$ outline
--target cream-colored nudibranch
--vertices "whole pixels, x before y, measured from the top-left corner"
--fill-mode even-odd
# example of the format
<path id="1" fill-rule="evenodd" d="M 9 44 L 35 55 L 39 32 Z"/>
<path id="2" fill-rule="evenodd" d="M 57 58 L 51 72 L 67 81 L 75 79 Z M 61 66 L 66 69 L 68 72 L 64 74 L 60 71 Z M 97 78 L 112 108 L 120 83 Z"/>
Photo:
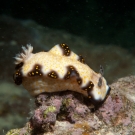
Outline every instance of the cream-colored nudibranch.
<path id="1" fill-rule="evenodd" d="M 22 84 L 31 94 L 35 96 L 44 92 L 54 92 L 70 90 L 78 92 L 90 98 L 92 101 L 96 102 L 103 102 L 106 98 L 110 90 L 110 88 L 107 84 L 105 79 L 104 78 L 101 73 L 96 73 L 86 64 L 85 63 L 83 57 L 77 55 L 69 49 L 69 47 L 65 44 L 58 44 L 53 47 L 50 51 L 46 52 L 39 52 L 34 54 L 32 53 L 33 49 L 32 45 L 27 45 L 27 47 L 22 47 L 23 52 L 19 54 L 17 54 L 15 58 L 17 60 L 15 61 L 16 67 L 16 71 L 13 76 L 15 83 L 18 85 Z"/>

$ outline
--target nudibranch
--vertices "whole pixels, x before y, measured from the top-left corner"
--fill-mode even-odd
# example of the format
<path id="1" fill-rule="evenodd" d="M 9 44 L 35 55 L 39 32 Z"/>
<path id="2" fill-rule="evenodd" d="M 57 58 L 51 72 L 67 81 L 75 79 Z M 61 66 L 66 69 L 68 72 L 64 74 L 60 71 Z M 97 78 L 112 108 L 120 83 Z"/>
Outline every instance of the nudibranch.
<path id="1" fill-rule="evenodd" d="M 108 86 L 106 81 L 102 75 L 102 73 L 97 73 L 92 70 L 85 62 L 83 57 L 75 54 L 76 53 L 72 52 L 66 44 L 62 43 L 63 44 L 58 44 L 53 47 L 52 49 L 47 52 L 42 51 L 34 54 L 32 53 L 33 49 L 33 47 L 29 44 L 28 43 L 27 47 L 22 47 L 23 52 L 16 55 L 15 60 L 16 68 L 15 66 L 16 71 L 13 76 L 14 81 L 18 85 L 22 84 L 30 93 L 31 95 L 35 96 L 40 94 L 44 92 L 57 92 L 69 90 L 73 91 L 78 92 L 91 99 L 94 103 L 98 103 L 103 102 L 106 98 L 110 91 L 110 87 Z"/>

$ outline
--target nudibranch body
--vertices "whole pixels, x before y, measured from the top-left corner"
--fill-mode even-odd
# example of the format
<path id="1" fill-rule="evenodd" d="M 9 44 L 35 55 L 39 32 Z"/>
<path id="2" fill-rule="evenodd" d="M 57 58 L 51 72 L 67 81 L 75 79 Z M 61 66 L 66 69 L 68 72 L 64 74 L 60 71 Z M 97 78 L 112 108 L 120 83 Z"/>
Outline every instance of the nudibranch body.
<path id="1" fill-rule="evenodd" d="M 16 67 L 16 71 L 13 76 L 15 83 L 19 85 L 22 83 L 23 86 L 34 96 L 41 94 L 39 93 L 48 92 L 54 92 L 70 90 L 78 92 L 90 98 L 92 101 L 97 102 L 103 102 L 106 98 L 111 88 L 107 85 L 106 81 L 102 75 L 102 74 L 94 72 L 87 64 L 85 64 L 83 57 L 77 55 L 69 49 L 69 47 L 65 44 L 58 44 L 53 47 L 50 51 L 46 52 L 41 52 L 33 54 L 32 51 L 33 51 L 33 47 L 31 45 L 27 45 L 27 47 L 22 47 L 23 51 L 22 53 L 16 55 L 15 59 L 17 60 L 15 61 Z"/>

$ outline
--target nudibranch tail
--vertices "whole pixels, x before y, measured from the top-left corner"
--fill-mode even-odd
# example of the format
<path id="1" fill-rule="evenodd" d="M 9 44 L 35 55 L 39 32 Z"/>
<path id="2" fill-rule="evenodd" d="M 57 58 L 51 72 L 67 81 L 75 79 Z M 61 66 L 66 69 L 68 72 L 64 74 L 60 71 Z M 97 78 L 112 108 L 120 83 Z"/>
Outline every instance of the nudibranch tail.
<path id="1" fill-rule="evenodd" d="M 22 47 L 23 52 L 18 54 L 14 57 L 16 61 L 15 60 L 15 64 L 21 64 L 19 63 L 23 62 L 29 57 L 33 50 L 33 46 L 32 48 L 31 44 L 27 44 L 27 48 L 23 46 Z"/>
<path id="2" fill-rule="evenodd" d="M 69 47 L 65 44 L 64 43 L 56 45 L 49 51 L 47 52 L 39 52 L 34 54 L 32 53 L 33 49 L 33 48 L 30 44 L 26 47 L 22 47 L 23 52 L 19 54 L 16 55 L 15 60 L 16 68 L 15 66 L 16 71 L 13 76 L 14 81 L 18 85 L 22 84 L 31 94 L 35 96 L 44 92 L 56 92 L 69 90 L 78 92 L 89 98 L 93 103 L 97 103 L 97 104 L 101 103 L 105 100 L 107 96 L 110 91 L 110 87 L 108 86 L 106 81 L 104 77 L 103 76 L 103 69 L 101 65 L 100 68 L 100 73 L 97 73 L 92 70 L 87 64 L 85 64 L 84 58 L 80 55 L 78 55 L 71 51 Z"/>

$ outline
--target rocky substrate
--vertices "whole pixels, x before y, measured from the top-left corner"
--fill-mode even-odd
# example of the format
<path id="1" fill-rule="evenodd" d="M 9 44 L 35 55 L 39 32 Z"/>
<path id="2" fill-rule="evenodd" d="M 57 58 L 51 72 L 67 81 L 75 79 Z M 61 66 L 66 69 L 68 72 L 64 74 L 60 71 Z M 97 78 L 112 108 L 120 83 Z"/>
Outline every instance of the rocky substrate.
<path id="1" fill-rule="evenodd" d="M 9 131 L 6 135 L 64 135 L 90 135 L 121 135 L 119 134 L 126 135 L 135 135 L 135 76 L 130 76 L 128 77 L 122 78 L 110 85 L 112 89 L 110 94 L 104 104 L 100 108 L 95 108 L 88 100 L 88 99 L 77 93 L 69 91 L 65 92 L 49 94 L 45 93 L 40 95 L 35 98 L 36 107 L 31 117 L 24 127 L 19 129 L 13 129 Z"/>
<path id="2" fill-rule="evenodd" d="M 34 47 L 34 53 L 45 50 L 45 51 L 51 49 L 55 45 L 61 43 L 67 43 L 71 50 L 78 54 L 80 54 L 84 57 L 86 62 L 95 72 L 99 72 L 100 65 L 104 66 L 104 75 L 106 79 L 109 84 L 113 82 L 118 78 L 130 75 L 135 73 L 135 55 L 130 52 L 116 45 L 108 44 L 104 45 L 92 43 L 84 38 L 85 37 L 80 37 L 64 31 L 53 29 L 46 27 L 40 25 L 32 20 L 18 20 L 11 17 L 2 15 L 0 18 L 0 59 L 0 100 L 1 101 L 0 106 L 0 134 L 5 134 L 6 131 L 12 128 L 22 127 L 27 120 L 27 117 L 29 117 L 29 112 L 32 112 L 33 108 L 30 102 L 32 98 L 28 92 L 21 87 L 15 86 L 13 83 L 13 75 L 15 66 L 14 63 L 14 58 L 16 54 L 20 52 L 22 44 L 24 46 L 29 43 Z M 129 97 L 135 98 L 129 94 Z M 110 103 L 113 100 L 109 98 Z M 57 125 L 57 120 L 56 123 Z"/>

